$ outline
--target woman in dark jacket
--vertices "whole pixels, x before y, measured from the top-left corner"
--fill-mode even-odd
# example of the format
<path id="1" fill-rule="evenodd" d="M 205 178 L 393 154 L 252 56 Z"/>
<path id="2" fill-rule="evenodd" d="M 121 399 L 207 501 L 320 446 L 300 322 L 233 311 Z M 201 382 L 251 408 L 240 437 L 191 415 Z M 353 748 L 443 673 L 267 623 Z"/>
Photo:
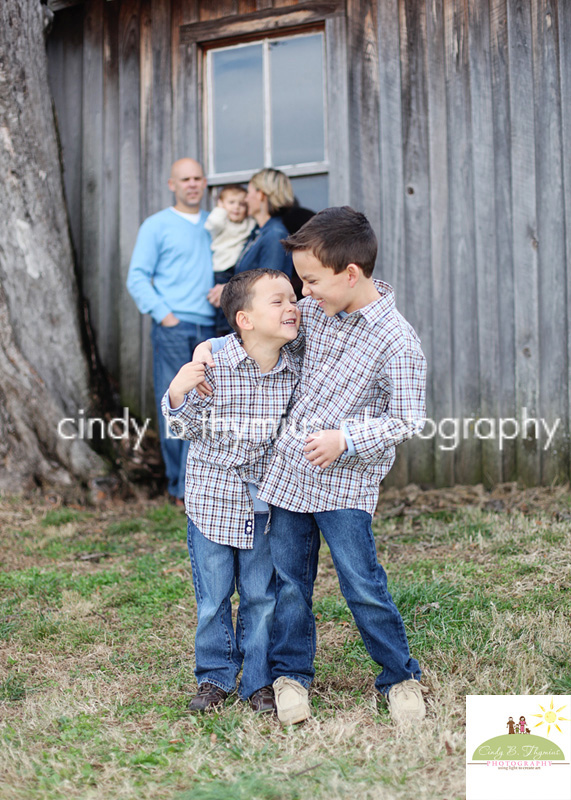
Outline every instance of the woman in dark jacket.
<path id="1" fill-rule="evenodd" d="M 254 218 L 257 224 L 246 243 L 235 267 L 235 273 L 262 267 L 268 267 L 285 272 L 291 278 L 293 268 L 291 256 L 285 253 L 280 241 L 289 235 L 281 217 L 281 212 L 293 205 L 294 199 L 291 183 L 288 177 L 279 170 L 267 168 L 255 174 L 249 182 L 246 200 L 248 207 L 248 214 Z"/>

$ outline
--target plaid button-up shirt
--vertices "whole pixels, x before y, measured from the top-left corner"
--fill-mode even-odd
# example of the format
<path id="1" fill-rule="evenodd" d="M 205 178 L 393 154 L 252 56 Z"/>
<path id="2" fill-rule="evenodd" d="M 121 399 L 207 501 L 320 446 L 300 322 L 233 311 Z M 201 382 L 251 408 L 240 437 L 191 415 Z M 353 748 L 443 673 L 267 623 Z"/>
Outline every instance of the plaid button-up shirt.
<path id="1" fill-rule="evenodd" d="M 185 482 L 185 511 L 202 533 L 212 541 L 242 549 L 253 548 L 254 508 L 248 482 L 259 486 L 269 463 L 273 440 L 286 415 L 292 394 L 299 377 L 299 357 L 283 348 L 281 361 L 267 374 L 262 374 L 258 365 L 244 350 L 236 336 L 232 336 L 223 350 L 214 355 L 215 369 L 206 367 L 206 379 L 214 390 L 214 395 L 201 400 L 195 389 L 188 394 L 183 407 L 175 413 L 171 413 L 167 391 L 162 401 L 162 410 L 173 433 L 180 438 L 190 439 Z"/>
<path id="2" fill-rule="evenodd" d="M 373 515 L 377 504 L 380 483 L 395 461 L 395 446 L 422 430 L 426 412 L 425 403 L 426 363 L 417 334 L 396 309 L 393 290 L 387 283 L 374 281 L 381 297 L 361 309 L 342 317 L 328 317 L 311 297 L 299 302 L 305 336 L 305 352 L 301 380 L 295 391 L 286 429 L 276 441 L 273 455 L 258 496 L 270 504 L 297 512 L 315 512 L 345 508 L 362 509 Z M 303 452 L 306 437 L 310 432 L 342 428 L 349 433 L 356 455 L 344 453 L 325 469 L 311 464 Z M 299 347 L 299 338 L 289 346 Z"/>

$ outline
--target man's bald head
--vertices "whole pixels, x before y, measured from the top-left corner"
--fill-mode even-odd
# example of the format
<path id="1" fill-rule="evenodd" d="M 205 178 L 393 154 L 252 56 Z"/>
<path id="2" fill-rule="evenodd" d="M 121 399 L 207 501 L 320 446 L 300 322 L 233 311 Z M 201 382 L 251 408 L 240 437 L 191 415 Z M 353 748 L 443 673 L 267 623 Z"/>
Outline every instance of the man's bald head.
<path id="1" fill-rule="evenodd" d="M 171 168 L 171 174 L 168 183 L 168 187 L 175 195 L 175 209 L 184 213 L 197 213 L 200 208 L 200 204 L 206 185 L 206 181 L 201 164 L 192 158 L 183 158 L 174 162 Z"/>

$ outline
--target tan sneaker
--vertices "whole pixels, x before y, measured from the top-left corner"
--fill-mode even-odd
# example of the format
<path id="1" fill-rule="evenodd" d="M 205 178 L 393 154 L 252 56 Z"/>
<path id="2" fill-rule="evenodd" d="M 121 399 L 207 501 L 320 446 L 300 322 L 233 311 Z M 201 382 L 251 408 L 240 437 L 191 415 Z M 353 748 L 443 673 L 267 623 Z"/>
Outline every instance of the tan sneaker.
<path id="1" fill-rule="evenodd" d="M 282 676 L 274 681 L 273 685 L 278 719 L 283 726 L 290 725 L 298 723 L 308 719 L 311 715 L 308 699 L 308 690 L 298 681 Z"/>
<path id="2" fill-rule="evenodd" d="M 395 723 L 400 724 L 412 723 L 422 720 L 426 714 L 426 710 L 421 687 L 419 682 L 413 679 L 409 679 L 394 685 L 390 690 L 388 694 L 388 700 L 389 710 Z"/>

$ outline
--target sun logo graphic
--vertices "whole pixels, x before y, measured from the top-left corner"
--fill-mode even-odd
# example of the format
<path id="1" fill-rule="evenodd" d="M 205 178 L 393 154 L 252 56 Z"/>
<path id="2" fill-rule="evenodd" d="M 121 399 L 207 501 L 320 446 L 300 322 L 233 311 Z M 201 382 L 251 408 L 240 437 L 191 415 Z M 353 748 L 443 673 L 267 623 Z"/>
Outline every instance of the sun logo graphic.
<path id="1" fill-rule="evenodd" d="M 530 715 L 532 716 L 541 718 L 541 721 L 534 725 L 534 729 L 542 725 L 547 724 L 547 735 L 549 735 L 552 724 L 559 732 L 563 732 L 557 723 L 559 721 L 569 721 L 569 719 L 565 717 L 558 717 L 557 714 L 568 706 L 562 706 L 559 708 L 554 710 L 554 702 L 552 697 L 550 704 L 549 711 L 539 704 L 539 707 L 543 713 Z"/>

